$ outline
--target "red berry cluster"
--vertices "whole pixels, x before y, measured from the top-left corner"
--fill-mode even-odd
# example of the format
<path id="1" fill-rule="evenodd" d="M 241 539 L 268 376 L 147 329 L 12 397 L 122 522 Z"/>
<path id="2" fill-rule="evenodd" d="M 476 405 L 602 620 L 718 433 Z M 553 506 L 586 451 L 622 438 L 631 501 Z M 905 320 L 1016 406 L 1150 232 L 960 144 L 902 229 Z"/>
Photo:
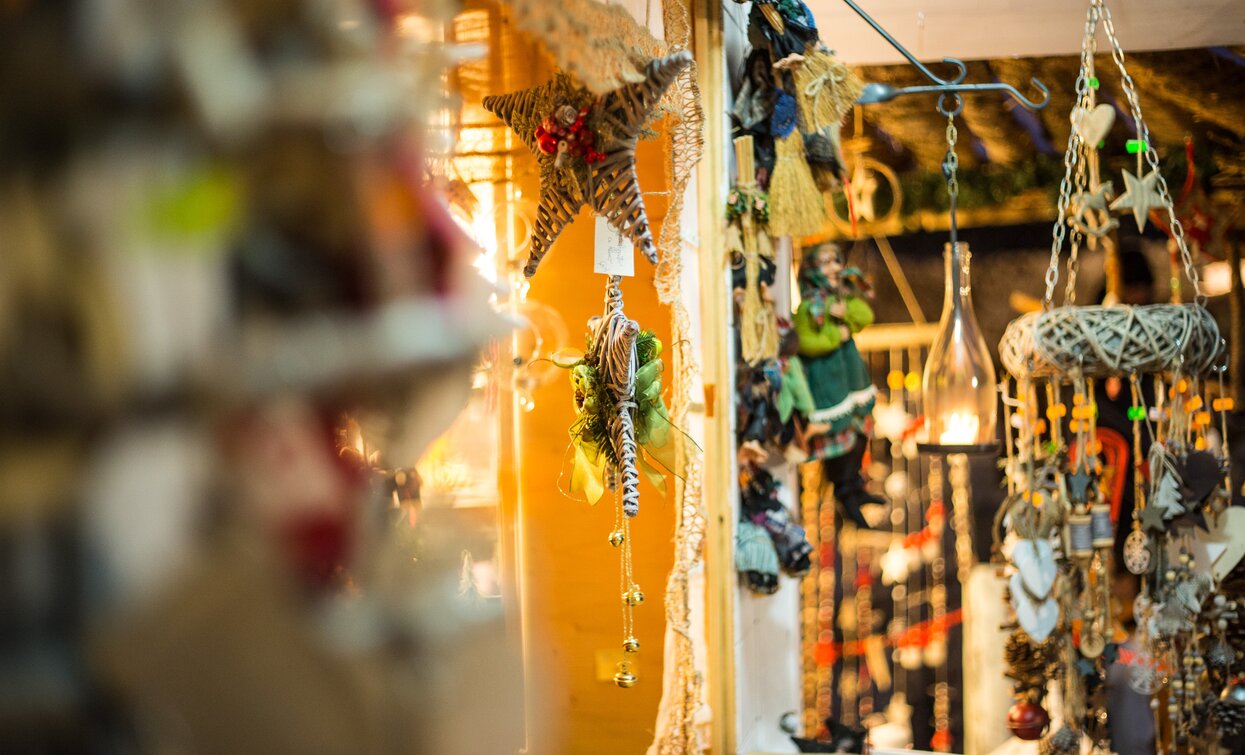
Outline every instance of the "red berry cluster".
<path id="1" fill-rule="evenodd" d="M 580 157 L 590 164 L 605 160 L 605 154 L 596 150 L 596 134 L 587 127 L 587 115 L 590 108 L 586 107 L 579 111 L 574 121 L 568 126 L 562 126 L 553 115 L 547 116 L 536 129 L 535 134 L 540 150 L 547 155 L 556 155 L 559 151 L 559 143 L 566 143 L 565 151 L 574 156 Z"/>

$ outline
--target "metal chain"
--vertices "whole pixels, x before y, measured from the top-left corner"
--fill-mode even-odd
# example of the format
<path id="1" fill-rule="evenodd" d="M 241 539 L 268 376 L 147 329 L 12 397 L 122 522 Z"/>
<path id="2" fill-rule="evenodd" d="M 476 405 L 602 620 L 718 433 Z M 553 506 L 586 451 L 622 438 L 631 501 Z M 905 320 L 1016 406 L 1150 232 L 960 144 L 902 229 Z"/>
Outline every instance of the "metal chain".
<path id="1" fill-rule="evenodd" d="M 1200 279 L 1186 241 L 1183 227 L 1176 215 L 1167 183 L 1160 170 L 1158 154 L 1150 139 L 1149 130 L 1142 117 L 1141 109 L 1134 82 L 1125 67 L 1123 50 L 1117 39 L 1110 11 L 1101 0 L 1093 0 L 1091 7 L 1100 6 L 1103 26 L 1112 47 L 1112 56 L 1121 75 L 1123 88 L 1130 106 L 1143 151 L 1151 169 L 1158 175 L 1157 184 L 1160 196 L 1167 211 L 1171 233 L 1180 251 L 1185 272 L 1195 291 L 1195 302 L 1203 307 L 1208 299 L 1202 289 Z"/>
<path id="2" fill-rule="evenodd" d="M 1058 278 L 1058 263 L 1067 230 L 1067 215 L 1072 195 L 1074 168 L 1079 160 L 1082 143 L 1077 124 L 1073 122 L 1064 159 L 1065 173 L 1060 185 L 1060 196 L 1057 208 L 1057 217 L 1053 229 L 1050 261 L 1045 280 L 1046 288 L 1042 307 L 1047 310 L 1052 308 L 1055 288 Z M 1094 35 L 1099 18 L 1098 6 L 1101 0 L 1093 0 L 1087 12 L 1085 31 L 1081 56 L 1081 65 L 1075 85 L 1078 105 L 1086 98 L 1089 85 L 1087 75 L 1088 63 L 1091 58 Z"/>
<path id="3" fill-rule="evenodd" d="M 1074 305 L 1076 298 L 1076 283 L 1079 266 L 1079 252 L 1085 239 L 1078 224 L 1073 223 L 1069 237 L 1070 252 L 1067 264 L 1068 281 L 1065 288 L 1064 305 Z M 1082 155 L 1076 166 L 1074 188 L 1077 195 L 1088 190 L 1088 160 L 1086 155 Z M 1082 113 L 1087 112 L 1088 92 L 1086 98 L 1078 105 Z M 1086 154 L 1090 147 L 1086 145 Z M 1075 129 L 1077 124 L 1072 124 Z"/>
<path id="4" fill-rule="evenodd" d="M 946 129 L 946 139 L 948 147 L 942 168 L 947 185 L 948 194 L 953 199 L 957 197 L 959 192 L 957 172 L 958 168 L 958 157 L 955 151 L 955 147 L 958 137 L 958 132 L 954 122 L 954 113 L 948 116 L 948 123 Z"/>

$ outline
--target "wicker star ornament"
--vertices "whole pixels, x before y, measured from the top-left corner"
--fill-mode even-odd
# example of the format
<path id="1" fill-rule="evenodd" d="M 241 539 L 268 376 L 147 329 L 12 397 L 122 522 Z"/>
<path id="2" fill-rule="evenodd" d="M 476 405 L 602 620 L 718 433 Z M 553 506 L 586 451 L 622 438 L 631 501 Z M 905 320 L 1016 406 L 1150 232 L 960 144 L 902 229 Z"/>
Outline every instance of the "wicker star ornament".
<path id="1" fill-rule="evenodd" d="M 483 105 L 515 131 L 540 162 L 541 191 L 531 238 L 531 251 L 523 273 L 530 279 L 555 240 L 585 203 L 635 245 L 651 262 L 656 263 L 656 251 L 636 173 L 635 146 L 641 131 L 657 103 L 692 58 L 690 52 L 683 51 L 648 62 L 643 81 L 623 86 L 597 99 L 563 72 L 544 85 L 513 93 L 484 98 Z"/>

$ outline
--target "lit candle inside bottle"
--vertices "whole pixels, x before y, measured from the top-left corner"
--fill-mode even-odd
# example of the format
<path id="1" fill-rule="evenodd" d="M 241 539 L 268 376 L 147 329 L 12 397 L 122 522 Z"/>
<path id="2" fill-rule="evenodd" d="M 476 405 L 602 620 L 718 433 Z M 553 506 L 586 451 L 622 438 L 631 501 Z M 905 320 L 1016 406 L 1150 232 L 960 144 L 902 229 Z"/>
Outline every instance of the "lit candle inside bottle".
<path id="1" fill-rule="evenodd" d="M 980 424 L 979 418 L 974 413 L 966 412 L 953 412 L 946 416 L 943 422 L 943 429 L 940 436 L 940 444 L 945 445 L 971 445 L 977 443 Z"/>

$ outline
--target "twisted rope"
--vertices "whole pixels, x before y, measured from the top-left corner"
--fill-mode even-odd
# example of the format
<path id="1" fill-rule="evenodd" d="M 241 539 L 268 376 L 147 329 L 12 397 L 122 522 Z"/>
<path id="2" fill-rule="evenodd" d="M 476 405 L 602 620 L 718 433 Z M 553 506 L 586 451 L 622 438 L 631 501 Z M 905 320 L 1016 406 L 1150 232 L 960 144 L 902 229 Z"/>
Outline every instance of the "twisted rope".
<path id="1" fill-rule="evenodd" d="M 636 339 L 640 331 L 638 323 L 624 315 L 620 276 L 611 276 L 607 285 L 605 313 L 597 325 L 588 359 L 598 366 L 598 373 L 614 400 L 615 412 L 610 422 L 610 433 L 618 464 L 617 474 L 621 479 L 623 512 L 629 517 L 637 516 L 639 501 L 637 454 L 634 423 L 635 397 L 635 375 L 637 367 Z"/>

